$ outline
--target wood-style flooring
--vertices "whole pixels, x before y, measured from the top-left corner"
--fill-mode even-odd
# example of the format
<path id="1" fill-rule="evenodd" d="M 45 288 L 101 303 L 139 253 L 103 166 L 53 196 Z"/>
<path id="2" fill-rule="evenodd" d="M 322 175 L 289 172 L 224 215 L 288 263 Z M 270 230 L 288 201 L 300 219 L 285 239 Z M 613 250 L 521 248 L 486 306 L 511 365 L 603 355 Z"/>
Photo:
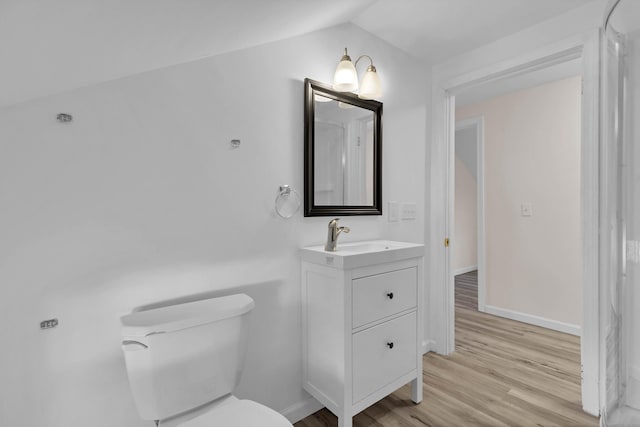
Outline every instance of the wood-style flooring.
<path id="1" fill-rule="evenodd" d="M 410 401 L 410 390 L 407 385 L 354 417 L 354 427 L 500 426 L 598 426 L 598 419 L 583 412 L 581 408 L 580 389 L 580 341 L 578 337 L 478 312 L 477 307 L 477 272 L 456 276 L 456 351 L 447 357 L 430 352 L 424 356 L 423 401 L 417 406 Z M 295 427 L 337 427 L 337 418 L 327 410 L 323 409 L 296 423 Z"/>

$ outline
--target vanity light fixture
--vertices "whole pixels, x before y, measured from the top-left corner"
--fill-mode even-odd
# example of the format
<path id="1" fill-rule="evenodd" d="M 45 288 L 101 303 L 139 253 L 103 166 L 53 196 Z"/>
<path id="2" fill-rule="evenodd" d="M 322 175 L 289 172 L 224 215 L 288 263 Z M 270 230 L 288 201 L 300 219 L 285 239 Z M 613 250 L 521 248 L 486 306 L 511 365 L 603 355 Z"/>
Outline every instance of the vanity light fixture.
<path id="1" fill-rule="evenodd" d="M 379 98 L 382 94 L 381 83 L 371 57 L 367 55 L 362 55 L 358 57 L 354 65 L 345 47 L 345 52 L 338 65 L 335 72 L 333 82 L 333 89 L 340 92 L 357 92 L 360 99 L 372 99 Z M 356 67 L 358 63 L 362 58 L 366 58 L 371 62 L 364 75 L 362 81 L 362 85 L 359 87 Z"/>

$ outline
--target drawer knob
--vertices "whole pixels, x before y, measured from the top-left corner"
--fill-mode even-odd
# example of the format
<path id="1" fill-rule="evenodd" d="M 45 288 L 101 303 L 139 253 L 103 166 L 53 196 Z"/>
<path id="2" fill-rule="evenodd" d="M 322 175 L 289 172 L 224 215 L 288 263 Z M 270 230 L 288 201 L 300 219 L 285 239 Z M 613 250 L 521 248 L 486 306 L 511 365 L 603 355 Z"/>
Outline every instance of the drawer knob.
<path id="1" fill-rule="evenodd" d="M 394 345 L 394 343 L 392 342 L 387 342 L 387 345 L 389 349 L 393 349 Z"/>
<path id="2" fill-rule="evenodd" d="M 394 297 L 394 296 L 393 292 L 390 292 L 386 294 L 389 299 L 393 299 Z"/>

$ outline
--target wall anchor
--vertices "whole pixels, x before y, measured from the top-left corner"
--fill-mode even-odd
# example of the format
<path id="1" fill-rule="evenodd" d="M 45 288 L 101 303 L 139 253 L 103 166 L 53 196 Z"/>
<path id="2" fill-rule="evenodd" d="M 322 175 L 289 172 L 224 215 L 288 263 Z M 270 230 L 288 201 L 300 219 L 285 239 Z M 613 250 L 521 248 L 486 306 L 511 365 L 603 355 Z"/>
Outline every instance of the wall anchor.
<path id="1" fill-rule="evenodd" d="M 59 113 L 56 118 L 61 123 L 67 123 L 72 121 L 73 119 L 72 115 L 65 113 Z"/>

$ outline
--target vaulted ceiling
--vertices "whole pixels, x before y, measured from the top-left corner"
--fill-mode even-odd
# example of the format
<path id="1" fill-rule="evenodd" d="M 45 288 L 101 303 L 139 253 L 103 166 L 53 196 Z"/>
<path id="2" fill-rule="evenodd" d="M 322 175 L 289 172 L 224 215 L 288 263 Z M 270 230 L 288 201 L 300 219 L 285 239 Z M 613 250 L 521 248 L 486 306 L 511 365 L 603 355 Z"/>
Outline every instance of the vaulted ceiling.
<path id="1" fill-rule="evenodd" d="M 0 107 L 55 93 L 153 69 L 291 37 L 346 22 L 351 22 L 428 63 L 433 64 L 513 33 L 589 2 L 589 0 L 202 0 L 12 0 L 0 0 Z"/>

